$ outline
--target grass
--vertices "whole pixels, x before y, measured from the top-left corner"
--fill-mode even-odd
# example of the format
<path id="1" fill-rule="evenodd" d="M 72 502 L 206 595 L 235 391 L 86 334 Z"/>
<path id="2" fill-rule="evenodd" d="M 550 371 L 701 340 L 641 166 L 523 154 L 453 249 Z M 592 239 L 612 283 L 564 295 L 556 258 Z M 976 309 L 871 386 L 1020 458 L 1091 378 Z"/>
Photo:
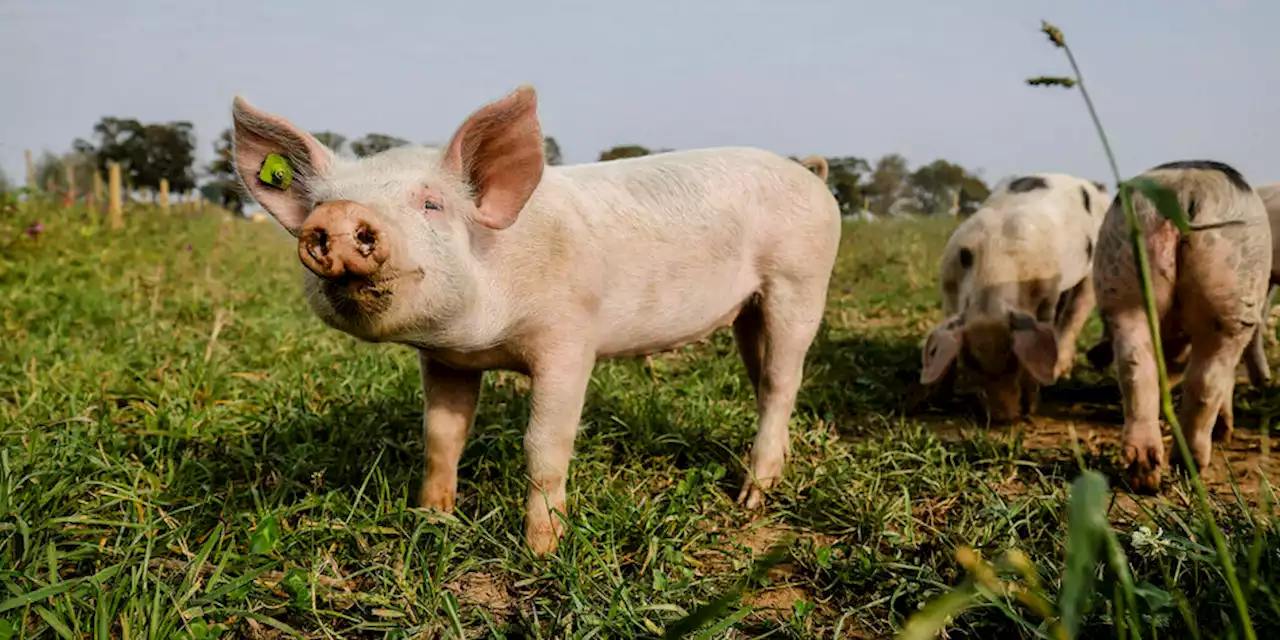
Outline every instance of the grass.
<path id="1" fill-rule="evenodd" d="M 939 317 L 934 271 L 953 219 L 848 224 L 821 335 L 813 348 L 792 429 L 793 460 L 764 514 L 747 514 L 734 504 L 756 419 L 751 391 L 728 333 L 657 359 L 654 373 L 639 359 L 602 363 L 593 378 L 569 483 L 571 531 L 554 557 L 537 561 L 522 548 L 524 471 L 521 437 L 529 406 L 526 381 L 517 375 L 488 374 L 476 426 L 461 463 L 459 509 L 453 518 L 411 509 L 421 470 L 421 397 L 415 355 L 405 347 L 366 344 L 322 326 L 302 304 L 296 252 L 278 227 L 178 209 L 167 217 L 146 209 L 130 210 L 125 231 L 109 232 L 83 213 L 38 206 L 0 214 L 0 638 L 423 637 L 657 637 L 679 619 L 740 582 L 773 544 L 793 540 L 782 563 L 747 585 L 705 637 L 860 638 L 893 636 L 924 605 L 965 580 L 962 548 L 993 558 L 1015 548 L 1025 552 L 1049 595 L 1060 589 L 1070 484 L 1080 471 L 1068 434 L 1078 433 L 1081 459 L 1117 480 L 1118 393 L 1114 381 L 1079 364 L 1074 377 L 1047 391 L 1042 416 L 1016 427 L 989 427 L 964 399 L 908 411 L 919 368 L 919 340 Z M 1112 492 L 1108 517 L 1131 564 L 1143 619 L 1162 638 L 1230 634 L 1235 609 L 1185 481 L 1172 477 L 1159 498 Z M 1212 505 L 1230 545 L 1259 638 L 1280 632 L 1280 538 L 1258 467 L 1271 453 L 1256 430 L 1280 408 L 1275 393 L 1237 388 L 1237 442 L 1219 446 L 1209 473 Z M 957 616 L 949 637 L 1034 637 L 1045 622 L 1013 598 L 991 598 Z M 1083 637 L 1115 634 L 1109 602 L 1098 602 L 1083 615 Z M 1116 582 L 1104 567 L 1097 590 L 1108 595 Z M 23 233 L 38 218 L 46 229 L 33 238 Z M 1095 318 L 1081 343 L 1099 334 Z"/>

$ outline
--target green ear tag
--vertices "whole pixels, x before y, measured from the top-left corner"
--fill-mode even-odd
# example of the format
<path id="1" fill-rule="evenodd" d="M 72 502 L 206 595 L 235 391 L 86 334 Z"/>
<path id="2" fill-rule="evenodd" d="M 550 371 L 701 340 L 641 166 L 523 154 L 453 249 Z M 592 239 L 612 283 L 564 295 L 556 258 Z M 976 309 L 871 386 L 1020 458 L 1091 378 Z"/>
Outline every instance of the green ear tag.
<path id="1" fill-rule="evenodd" d="M 260 170 L 259 177 L 260 181 L 276 188 L 283 190 L 288 188 L 293 178 L 292 169 L 287 160 L 278 154 L 272 153 L 266 157 Z"/>

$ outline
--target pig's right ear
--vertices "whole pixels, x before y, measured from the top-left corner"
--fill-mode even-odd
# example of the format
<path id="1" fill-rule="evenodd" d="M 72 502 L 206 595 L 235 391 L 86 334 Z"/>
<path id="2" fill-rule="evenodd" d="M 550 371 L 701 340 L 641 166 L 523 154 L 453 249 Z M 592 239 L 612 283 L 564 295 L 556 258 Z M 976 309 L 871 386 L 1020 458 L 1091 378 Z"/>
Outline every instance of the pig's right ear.
<path id="1" fill-rule="evenodd" d="M 1056 334 L 1053 328 L 1029 315 L 1014 312 L 1010 312 L 1008 316 L 1013 345 L 1013 351 L 1021 364 L 1041 386 L 1051 385 L 1056 381 L 1055 368 L 1058 357 L 1058 348 Z"/>
<path id="2" fill-rule="evenodd" d="M 923 365 L 921 377 L 921 384 L 931 385 L 944 376 L 953 365 L 959 354 L 963 341 L 963 333 L 955 321 L 949 320 L 929 334 L 923 349 Z"/>
<path id="3" fill-rule="evenodd" d="M 297 236 L 312 206 L 309 187 L 317 175 L 325 170 L 333 159 L 333 153 L 312 136 L 284 119 L 256 109 L 238 95 L 233 103 L 234 138 L 233 155 L 236 170 L 241 180 L 255 200 L 270 212 L 291 235 Z M 285 179 L 266 182 L 261 177 L 264 165 L 273 153 L 287 162 Z"/>
<path id="4" fill-rule="evenodd" d="M 530 85 L 522 85 L 509 95 L 477 110 L 457 130 L 446 150 L 444 161 L 445 168 L 462 178 L 471 187 L 476 209 L 475 220 L 490 229 L 505 229 L 513 224 L 540 181 L 545 165 L 543 139 L 536 111 L 537 105 L 536 93 Z"/>

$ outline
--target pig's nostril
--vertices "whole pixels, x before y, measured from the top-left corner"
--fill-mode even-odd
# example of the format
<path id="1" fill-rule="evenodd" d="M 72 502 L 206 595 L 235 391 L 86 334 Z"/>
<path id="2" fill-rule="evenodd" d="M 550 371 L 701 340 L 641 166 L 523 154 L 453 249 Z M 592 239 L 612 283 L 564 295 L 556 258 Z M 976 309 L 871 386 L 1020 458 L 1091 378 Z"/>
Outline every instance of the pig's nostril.
<path id="1" fill-rule="evenodd" d="M 377 241 L 377 234 L 368 225 L 362 224 L 357 230 L 355 235 L 356 245 L 359 252 L 366 257 L 373 253 L 376 247 Z"/>
<path id="2" fill-rule="evenodd" d="M 318 260 L 329 252 L 328 234 L 323 230 L 316 230 L 311 236 L 307 244 L 307 248 L 310 255 Z"/>

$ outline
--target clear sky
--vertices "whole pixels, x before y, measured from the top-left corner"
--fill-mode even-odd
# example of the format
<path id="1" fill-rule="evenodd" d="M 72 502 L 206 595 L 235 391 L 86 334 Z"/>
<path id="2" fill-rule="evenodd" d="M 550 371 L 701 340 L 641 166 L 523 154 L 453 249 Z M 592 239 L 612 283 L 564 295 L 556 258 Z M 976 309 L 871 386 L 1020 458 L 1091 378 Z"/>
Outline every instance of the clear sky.
<path id="1" fill-rule="evenodd" d="M 544 132 L 558 139 L 569 163 L 591 161 L 605 148 L 624 143 L 676 148 L 746 144 L 789 154 L 878 156 L 899 151 L 915 166 L 942 157 L 981 171 L 990 183 L 1015 172 L 1062 171 L 1112 182 L 1078 92 L 1027 87 L 1025 77 L 1069 74 L 1065 57 L 1037 31 L 1042 17 L 1061 26 L 1072 44 L 1126 175 L 1172 159 L 1211 158 L 1234 164 L 1254 183 L 1280 181 L 1280 0 L 773 0 L 567 0 L 466 2 L 226 0 L 195 2 L 147 0 L 0 0 L 0 166 L 17 182 L 23 178 L 23 149 L 65 151 L 104 114 L 150 121 L 189 120 L 197 127 L 201 164 L 210 158 L 212 139 L 230 123 L 230 100 L 237 94 L 310 130 L 333 130 L 353 138 L 374 130 L 422 142 L 445 141 L 469 111 L 527 81 L 538 88 Z"/>

